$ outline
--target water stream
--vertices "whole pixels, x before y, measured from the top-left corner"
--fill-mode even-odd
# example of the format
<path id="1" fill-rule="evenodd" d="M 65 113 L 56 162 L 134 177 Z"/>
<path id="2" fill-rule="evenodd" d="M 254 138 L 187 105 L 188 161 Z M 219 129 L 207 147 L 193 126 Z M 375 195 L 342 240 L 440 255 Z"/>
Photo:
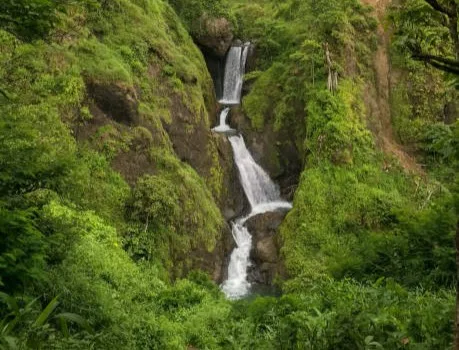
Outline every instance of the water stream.
<path id="1" fill-rule="evenodd" d="M 245 71 L 245 67 L 249 49 L 251 43 L 247 43 L 242 46 L 237 46 L 231 47 L 227 55 L 224 78 L 223 89 L 223 97 L 219 102 L 223 105 L 236 105 L 240 103 L 241 94 L 243 85 L 243 80 Z"/>
<path id="2" fill-rule="evenodd" d="M 213 131 L 223 133 L 234 130 L 230 128 L 230 127 L 227 123 L 227 118 L 230 111 L 230 107 L 227 107 L 223 109 L 220 114 L 220 125 L 212 129 Z"/>
<path id="3" fill-rule="evenodd" d="M 236 246 L 231 255 L 228 270 L 228 279 L 222 283 L 221 288 L 229 299 L 241 299 L 250 293 L 251 286 L 248 280 L 248 268 L 250 264 L 250 253 L 252 245 L 252 237 L 245 224 L 251 218 L 259 214 L 280 210 L 287 210 L 291 208 L 291 204 L 282 200 L 278 187 L 271 179 L 264 169 L 256 163 L 246 146 L 242 135 L 228 137 L 234 153 L 234 159 L 240 175 L 240 180 L 246 196 L 251 206 L 251 210 L 249 215 L 236 219 L 232 224 L 232 233 Z M 249 44 L 232 47 L 228 53 L 225 70 L 224 92 L 223 99 L 219 102 L 224 105 L 236 105 L 240 103 L 243 79 Z M 220 125 L 214 128 L 215 132 L 226 132 L 232 130 L 227 123 L 227 118 L 231 108 L 227 107 L 220 114 Z"/>

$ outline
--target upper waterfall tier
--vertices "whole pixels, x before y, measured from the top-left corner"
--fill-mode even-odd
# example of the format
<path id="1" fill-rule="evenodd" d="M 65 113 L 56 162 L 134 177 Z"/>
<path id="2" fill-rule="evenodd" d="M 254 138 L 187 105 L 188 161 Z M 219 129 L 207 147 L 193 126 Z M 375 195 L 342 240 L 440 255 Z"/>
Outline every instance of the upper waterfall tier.
<path id="1" fill-rule="evenodd" d="M 250 44 L 248 43 L 243 46 L 234 46 L 229 50 L 226 61 L 223 94 L 223 98 L 219 102 L 225 105 L 236 105 L 240 103 L 242 89 L 246 63 Z"/>

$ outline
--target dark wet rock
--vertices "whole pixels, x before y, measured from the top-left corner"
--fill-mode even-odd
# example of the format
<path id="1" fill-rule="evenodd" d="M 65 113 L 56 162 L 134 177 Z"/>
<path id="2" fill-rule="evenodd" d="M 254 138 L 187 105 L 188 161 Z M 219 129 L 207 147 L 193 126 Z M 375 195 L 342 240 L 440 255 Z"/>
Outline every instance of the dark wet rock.
<path id="1" fill-rule="evenodd" d="M 195 125 L 192 130 L 189 126 L 193 124 L 193 116 L 187 108 L 178 99 L 174 105 L 174 112 L 172 116 L 172 123 L 163 125 L 172 142 L 174 150 L 181 160 L 189 164 L 204 178 L 209 178 L 214 164 L 213 155 L 209 153 L 209 149 L 210 145 L 215 145 L 219 162 L 221 174 L 223 178 L 221 190 L 221 194 L 214 194 L 220 209 L 226 220 L 231 220 L 238 216 L 240 216 L 247 204 L 243 190 L 239 180 L 239 175 L 234 164 L 233 154 L 231 146 L 225 134 L 221 134 L 211 131 L 203 120 Z M 212 115 L 213 124 L 216 125 L 217 121 L 217 112 Z"/>
<path id="2" fill-rule="evenodd" d="M 251 44 L 249 47 L 246 64 L 246 73 L 249 73 L 256 70 L 257 52 L 257 47 L 255 44 Z"/>
<path id="3" fill-rule="evenodd" d="M 138 105 L 139 105 L 136 92 L 133 87 L 120 82 L 110 83 L 101 82 L 90 80 L 87 84 L 88 93 L 94 101 L 98 108 L 115 121 L 124 124 L 131 125 L 136 123 L 138 119 Z"/>
<path id="4" fill-rule="evenodd" d="M 279 254 L 280 248 L 280 244 L 277 233 L 279 227 L 286 215 L 286 211 L 279 211 L 277 212 L 267 213 L 258 215 L 248 220 L 246 224 L 249 231 L 252 235 L 252 244 L 251 259 L 253 263 L 249 270 L 248 280 L 252 283 L 266 285 L 271 285 L 276 276 L 284 274 L 283 262 Z"/>
<path id="5" fill-rule="evenodd" d="M 215 91 L 217 99 L 221 99 L 223 95 L 223 87 L 224 77 L 225 61 L 224 57 L 219 57 L 212 54 L 207 51 L 201 47 L 202 52 L 203 52 L 206 63 L 206 65 L 214 83 Z"/>
<path id="6" fill-rule="evenodd" d="M 240 107 L 232 110 L 231 115 L 231 127 L 238 130 L 244 137 L 248 148 L 256 162 L 265 169 L 273 180 L 280 186 L 282 197 L 287 200 L 292 200 L 297 186 L 302 169 L 302 163 L 299 150 L 295 143 L 294 134 L 286 128 L 276 132 L 272 124 L 267 123 L 261 131 L 255 131 L 251 126 L 251 122 L 245 115 Z"/>
<path id="7" fill-rule="evenodd" d="M 278 256 L 277 247 L 274 241 L 273 237 L 267 237 L 256 242 L 255 249 L 254 247 L 255 253 L 255 258 L 260 261 L 263 261 L 269 263 L 276 263 L 278 260 Z"/>
<path id="8" fill-rule="evenodd" d="M 191 252 L 191 257 L 193 261 L 193 264 L 188 271 L 184 271 L 183 275 L 186 275 L 191 269 L 199 269 L 208 273 L 209 273 L 214 281 L 219 284 L 226 280 L 228 273 L 227 269 L 232 251 L 235 247 L 235 243 L 231 231 L 230 224 L 225 224 L 225 225 L 222 231 L 222 237 L 217 243 L 215 249 L 211 252 L 206 251 L 205 248 L 200 248 Z"/>
<path id="9" fill-rule="evenodd" d="M 209 151 L 209 146 L 213 141 L 213 136 L 204 119 L 198 120 L 193 114 L 184 104 L 182 100 L 176 97 L 173 98 L 172 119 L 172 123 L 162 123 L 172 143 L 173 148 L 180 160 L 189 164 L 204 178 L 208 178 L 213 164 L 212 154 Z"/>
<path id="10" fill-rule="evenodd" d="M 223 171 L 223 184 L 224 182 L 222 198 L 220 202 L 220 208 L 225 219 L 229 221 L 241 216 L 244 211 L 249 205 L 244 193 L 242 186 L 239 180 L 239 174 L 234 162 L 232 147 L 226 136 L 223 134 L 214 133 L 217 140 L 217 147 L 219 155 L 220 164 Z"/>

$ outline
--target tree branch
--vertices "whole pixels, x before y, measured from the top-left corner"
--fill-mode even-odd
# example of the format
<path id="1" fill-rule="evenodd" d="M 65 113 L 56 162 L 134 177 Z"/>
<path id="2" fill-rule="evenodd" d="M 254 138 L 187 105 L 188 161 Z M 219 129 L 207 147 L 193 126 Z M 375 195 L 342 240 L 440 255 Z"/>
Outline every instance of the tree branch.
<path id="1" fill-rule="evenodd" d="M 456 13 L 450 8 L 448 8 L 442 5 L 437 1 L 439 0 L 423 0 L 426 2 L 435 10 L 444 14 L 448 16 L 449 17 L 456 16 Z"/>
<path id="2" fill-rule="evenodd" d="M 425 61 L 436 61 L 441 63 L 452 67 L 459 68 L 459 62 L 458 60 L 450 59 L 443 57 L 434 55 L 426 54 L 413 54 L 413 59 Z"/>
<path id="3" fill-rule="evenodd" d="M 445 72 L 450 73 L 457 75 L 459 75 L 459 68 L 448 66 L 438 62 L 434 61 L 425 60 L 424 62 L 431 65 L 433 67 L 437 69 L 441 70 Z"/>

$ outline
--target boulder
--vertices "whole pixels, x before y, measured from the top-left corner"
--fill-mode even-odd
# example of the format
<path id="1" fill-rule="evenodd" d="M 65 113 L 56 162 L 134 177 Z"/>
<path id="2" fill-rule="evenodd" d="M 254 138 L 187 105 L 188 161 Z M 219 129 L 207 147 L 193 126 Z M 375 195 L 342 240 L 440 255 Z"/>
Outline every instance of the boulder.
<path id="1" fill-rule="evenodd" d="M 251 253 L 251 259 L 253 263 L 249 270 L 249 274 L 248 278 L 251 283 L 266 285 L 272 285 L 274 278 L 278 275 L 283 275 L 283 263 L 279 253 L 280 245 L 277 235 L 278 228 L 286 215 L 285 210 L 257 215 L 248 220 L 246 225 L 249 231 L 252 235 L 253 243 L 253 247 Z"/>
<path id="2" fill-rule="evenodd" d="M 256 242 L 254 258 L 260 261 L 271 263 L 276 263 L 278 260 L 278 249 L 274 240 L 273 237 L 267 237 Z"/>
<path id="3" fill-rule="evenodd" d="M 226 18 L 222 17 L 218 18 L 214 18 L 203 15 L 200 19 L 200 26 L 201 30 L 195 35 L 195 39 L 200 46 L 211 54 L 221 58 L 225 56 L 232 43 L 234 38 L 232 25 Z"/>

